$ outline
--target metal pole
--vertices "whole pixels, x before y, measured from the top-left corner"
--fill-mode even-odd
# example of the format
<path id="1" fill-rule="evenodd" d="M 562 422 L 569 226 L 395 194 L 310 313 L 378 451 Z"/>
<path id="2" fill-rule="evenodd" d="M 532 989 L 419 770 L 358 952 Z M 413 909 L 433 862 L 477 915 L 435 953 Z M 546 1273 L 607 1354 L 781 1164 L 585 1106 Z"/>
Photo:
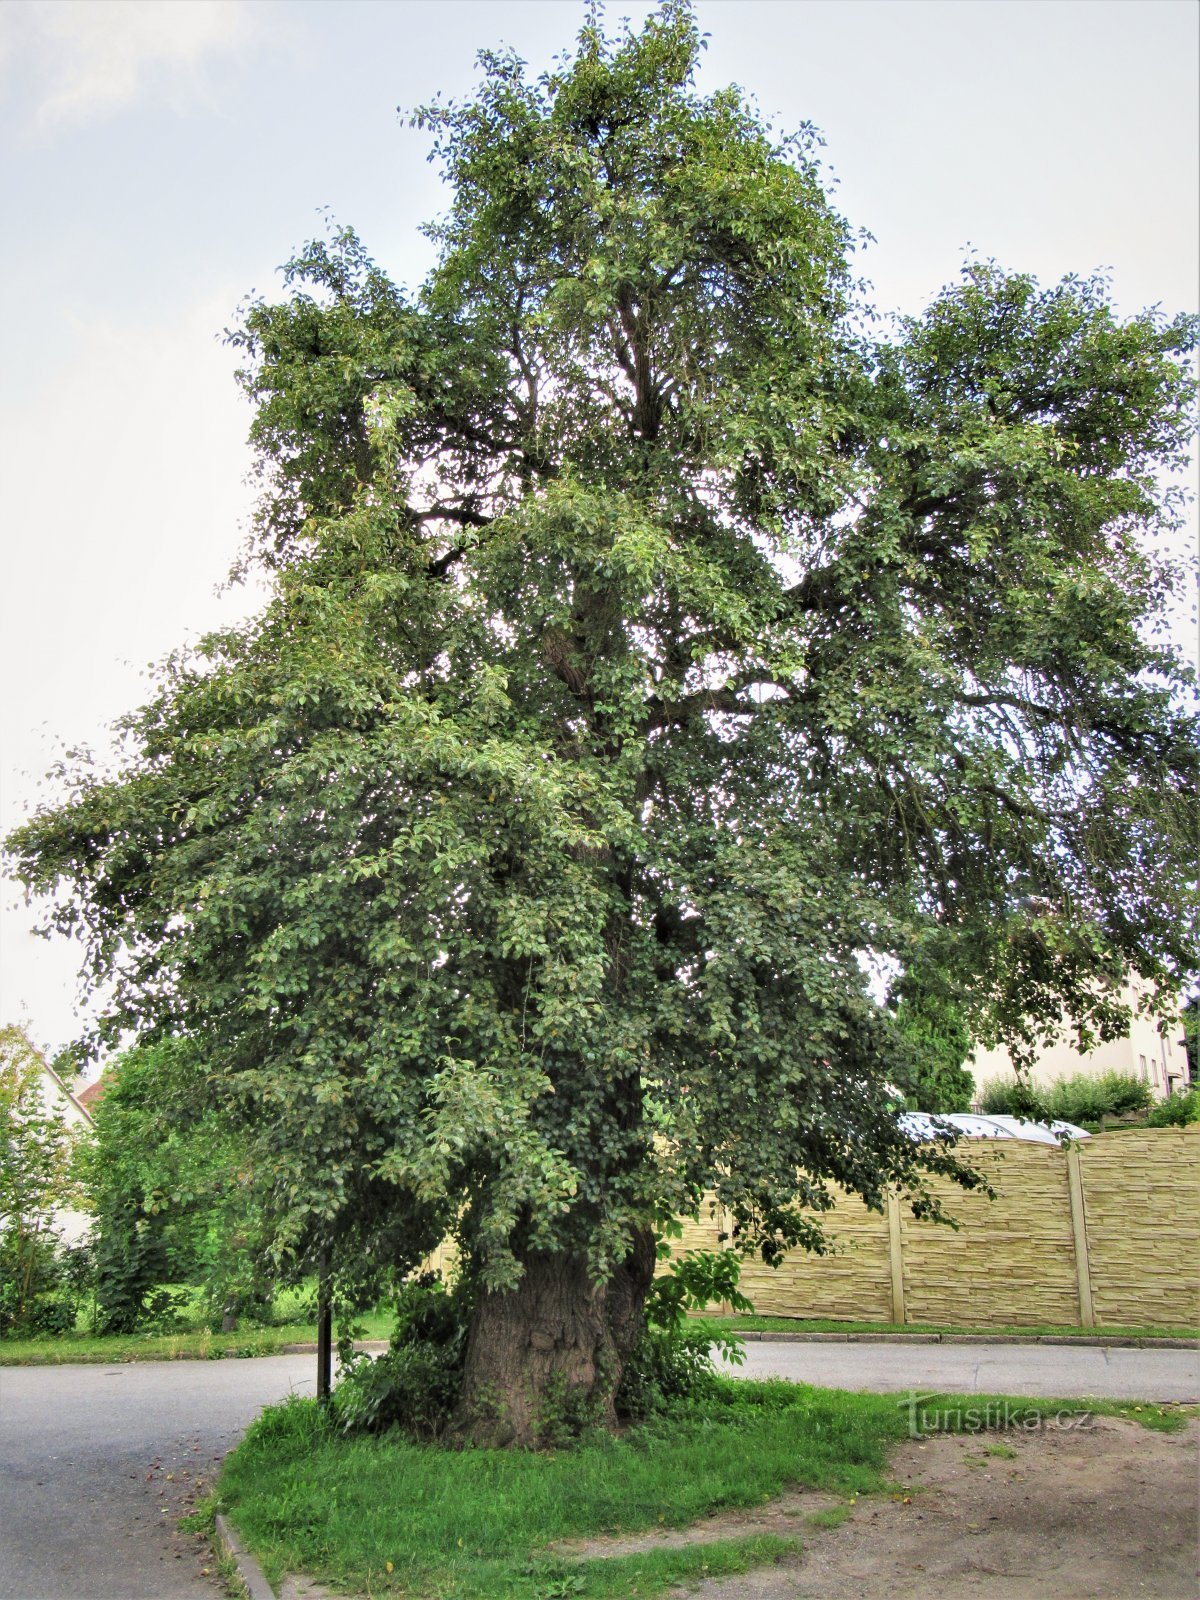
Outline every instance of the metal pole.
<path id="1" fill-rule="evenodd" d="M 328 1401 L 331 1391 L 332 1367 L 332 1317 L 329 1284 L 328 1254 L 323 1250 L 319 1255 L 318 1279 L 317 1358 L 317 1398 L 321 1401 Z"/>

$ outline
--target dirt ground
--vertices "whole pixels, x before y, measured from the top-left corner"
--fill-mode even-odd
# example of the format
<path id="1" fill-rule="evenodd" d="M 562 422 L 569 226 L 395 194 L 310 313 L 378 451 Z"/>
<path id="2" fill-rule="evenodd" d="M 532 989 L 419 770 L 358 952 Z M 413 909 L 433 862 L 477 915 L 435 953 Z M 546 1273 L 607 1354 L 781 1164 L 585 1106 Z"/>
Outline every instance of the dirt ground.
<path id="1" fill-rule="evenodd" d="M 706 1581 L 697 1588 L 673 1590 L 678 1600 L 1068 1600 L 1195 1600 L 1200 1593 L 1200 1421 L 1168 1435 L 1112 1418 L 1072 1419 L 1068 1425 L 969 1435 L 942 1435 L 903 1446 L 893 1457 L 895 1493 L 861 1498 L 841 1526 L 823 1528 L 809 1519 L 840 1514 L 832 1497 L 797 1493 L 756 1513 L 714 1517 L 697 1530 L 571 1547 L 576 1554 L 600 1555 L 754 1532 L 774 1532 L 804 1539 L 803 1554 L 739 1578 Z"/>

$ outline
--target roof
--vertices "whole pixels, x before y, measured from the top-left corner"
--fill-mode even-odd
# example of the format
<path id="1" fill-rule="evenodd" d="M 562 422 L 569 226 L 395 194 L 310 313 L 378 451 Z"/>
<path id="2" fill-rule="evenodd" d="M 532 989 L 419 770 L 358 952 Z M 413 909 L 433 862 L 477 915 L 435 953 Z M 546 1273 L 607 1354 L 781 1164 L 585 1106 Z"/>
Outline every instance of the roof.
<path id="1" fill-rule="evenodd" d="M 78 1109 L 89 1123 L 93 1121 L 90 1108 L 83 1098 L 83 1094 L 77 1095 L 71 1090 L 55 1070 L 46 1061 L 44 1057 L 38 1052 L 40 1069 L 52 1082 L 70 1103 Z"/>
<path id="2" fill-rule="evenodd" d="M 90 1113 L 106 1093 L 109 1087 L 109 1078 L 105 1075 L 91 1083 L 76 1093 L 74 1097 L 79 1104 Z"/>

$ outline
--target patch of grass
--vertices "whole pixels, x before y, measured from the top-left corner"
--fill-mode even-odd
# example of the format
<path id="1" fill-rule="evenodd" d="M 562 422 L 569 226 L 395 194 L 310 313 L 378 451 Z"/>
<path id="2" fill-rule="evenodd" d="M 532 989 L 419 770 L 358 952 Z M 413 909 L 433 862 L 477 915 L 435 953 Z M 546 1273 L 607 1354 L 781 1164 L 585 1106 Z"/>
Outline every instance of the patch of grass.
<path id="1" fill-rule="evenodd" d="M 832 1529 L 841 1525 L 853 1515 L 854 1505 L 848 1500 L 837 1505 L 808 1514 L 806 1520 L 810 1525 L 824 1529 Z"/>
<path id="2" fill-rule="evenodd" d="M 228 1355 L 249 1357 L 275 1354 L 290 1343 L 313 1343 L 317 1337 L 315 1323 L 302 1323 L 266 1328 L 249 1328 L 224 1335 L 200 1327 L 167 1334 L 141 1334 L 106 1336 L 73 1334 L 50 1338 L 0 1340 L 0 1366 L 78 1363 L 114 1363 L 144 1360 L 209 1359 Z M 365 1339 L 387 1339 L 394 1320 L 390 1314 L 371 1314 L 357 1318 Z"/>
<path id="3" fill-rule="evenodd" d="M 689 1319 L 689 1326 L 697 1324 L 725 1334 L 743 1332 L 842 1333 L 885 1335 L 899 1333 L 998 1335 L 1034 1338 L 1045 1336 L 1083 1336 L 1133 1338 L 1175 1338 L 1200 1340 L 1200 1328 L 1178 1326 L 1148 1327 L 1144 1326 L 1083 1328 L 1075 1325 L 1025 1325 L 1005 1324 L 982 1328 L 945 1324 L 897 1323 L 825 1319 L 808 1319 L 754 1315 L 718 1317 L 708 1315 Z"/>
<path id="4" fill-rule="evenodd" d="M 1074 1420 L 1076 1427 L 1093 1416 L 1111 1416 L 1135 1422 L 1153 1431 L 1173 1432 L 1182 1429 L 1192 1417 L 1200 1415 L 1200 1407 L 1192 1405 L 1096 1399 L 1065 1399 L 973 1394 L 922 1394 L 913 1420 L 922 1433 L 946 1432 L 980 1434 L 993 1430 L 1036 1431 L 1047 1422 Z M 899 1396 L 897 1402 L 909 1411 L 909 1396 Z M 1000 1454 L 1004 1447 L 999 1445 L 993 1453 Z"/>
<path id="5" fill-rule="evenodd" d="M 220 1501 L 273 1581 L 288 1571 L 304 1572 L 342 1592 L 462 1600 L 552 1600 L 560 1596 L 615 1597 L 655 1595 L 674 1584 L 746 1569 L 778 1557 L 795 1544 L 756 1537 L 613 1558 L 569 1559 L 549 1548 L 558 1541 L 689 1526 L 722 1509 L 757 1506 L 796 1485 L 843 1494 L 846 1502 L 811 1518 L 816 1526 L 833 1527 L 850 1515 L 857 1495 L 893 1488 L 886 1476 L 889 1453 L 909 1432 L 908 1397 L 827 1390 L 780 1381 L 718 1380 L 713 1394 L 615 1438 L 602 1435 L 565 1452 L 454 1451 L 410 1442 L 398 1433 L 356 1437 L 338 1433 L 315 1401 L 295 1399 L 266 1411 L 225 1463 L 218 1490 Z M 1128 1417 L 1150 1427 L 1180 1427 L 1198 1408 L 994 1396 L 928 1395 L 914 1418 L 919 1430 L 980 1432 L 1005 1421 L 1018 1430 L 1089 1413 Z M 994 1441 L 979 1455 L 1011 1459 L 1016 1452 Z"/>
<path id="6" fill-rule="evenodd" d="M 893 1397 L 820 1390 L 779 1382 L 718 1383 L 714 1396 L 614 1439 L 605 1436 L 561 1454 L 448 1450 L 412 1444 L 396 1433 L 370 1439 L 334 1434 L 316 1404 L 298 1400 L 266 1413 L 226 1462 L 220 1484 L 221 1500 L 270 1578 L 295 1569 L 347 1591 L 439 1596 L 439 1600 L 491 1600 L 542 1593 L 552 1541 L 689 1525 L 722 1508 L 756 1506 L 796 1484 L 850 1494 L 883 1487 L 889 1447 L 908 1426 Z M 585 1587 L 560 1591 L 588 1595 L 650 1594 L 708 1572 L 743 1570 L 781 1553 L 786 1545 L 758 1538 L 653 1552 L 651 1556 L 556 1564 L 554 1582 L 582 1580 Z"/>
<path id="7" fill-rule="evenodd" d="M 506 1596 L 518 1600 L 627 1600 L 631 1597 L 650 1597 L 678 1584 L 735 1575 L 775 1562 L 801 1548 L 800 1540 L 760 1534 L 671 1549 L 660 1549 L 636 1555 L 567 1562 L 535 1558 L 515 1573 L 508 1562 L 494 1563 L 494 1570 L 464 1574 L 471 1587 L 430 1591 L 437 1595 Z M 386 1593 L 375 1574 L 372 1593 Z"/>
<path id="8" fill-rule="evenodd" d="M 1119 1417 L 1136 1422 L 1151 1431 L 1175 1432 L 1184 1428 L 1190 1419 L 1200 1415 L 1200 1406 L 1175 1404 L 1164 1405 L 1145 1403 L 1098 1401 L 1087 1407 L 1095 1414 Z"/>

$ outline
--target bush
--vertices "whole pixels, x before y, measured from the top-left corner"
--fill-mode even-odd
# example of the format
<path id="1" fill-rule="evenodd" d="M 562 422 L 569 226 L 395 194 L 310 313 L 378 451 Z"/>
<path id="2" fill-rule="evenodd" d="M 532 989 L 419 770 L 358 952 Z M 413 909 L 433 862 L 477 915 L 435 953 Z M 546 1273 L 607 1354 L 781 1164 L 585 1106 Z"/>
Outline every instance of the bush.
<path id="1" fill-rule="evenodd" d="M 1100 1124 L 1105 1117 L 1120 1117 L 1144 1110 L 1153 1103 L 1149 1086 L 1136 1076 L 1111 1071 L 1095 1076 L 1078 1074 L 1043 1089 L 1037 1089 L 1025 1082 L 1008 1079 L 992 1079 L 982 1087 L 979 1102 L 982 1114 L 1005 1114 L 1023 1116 L 1038 1120 L 1059 1120 L 1080 1124 L 1087 1123 Z"/>
<path id="2" fill-rule="evenodd" d="M 53 1233 L 20 1239 L 14 1234 L 5 1235 L 0 1244 L 0 1335 L 32 1337 L 64 1335 L 74 1330 L 81 1305 L 92 1287 L 93 1260 L 90 1248 L 86 1245 L 65 1246 Z"/>
<path id="3" fill-rule="evenodd" d="M 1096 1077 L 1077 1075 L 1055 1084 L 1046 1094 L 1046 1102 L 1052 1117 L 1078 1123 L 1085 1119 L 1098 1121 L 1107 1116 L 1119 1117 L 1144 1110 L 1153 1103 L 1149 1085 L 1133 1075 L 1107 1072 Z"/>
<path id="4" fill-rule="evenodd" d="M 617 1414 L 628 1420 L 643 1420 L 680 1400 L 699 1397 L 712 1390 L 715 1375 L 711 1358 L 711 1338 L 708 1332 L 648 1328 L 626 1364 L 616 1399 Z"/>
<path id="5" fill-rule="evenodd" d="M 714 1372 L 710 1353 L 714 1343 L 728 1359 L 738 1362 L 745 1358 L 743 1342 L 735 1336 L 713 1338 L 710 1332 L 689 1331 L 686 1315 L 722 1301 L 738 1312 L 751 1313 L 754 1306 L 739 1290 L 740 1259 L 733 1251 L 692 1251 L 673 1261 L 667 1272 L 655 1278 L 646 1298 L 646 1330 L 627 1363 L 616 1398 L 618 1415 L 638 1421 L 683 1399 L 698 1398 L 711 1389 Z"/>
<path id="6" fill-rule="evenodd" d="M 169 1251 L 156 1218 L 147 1216 L 133 1203 L 101 1214 L 96 1255 L 97 1328 L 101 1334 L 128 1334 L 134 1332 L 142 1322 L 154 1291 L 169 1274 Z"/>
<path id="7" fill-rule="evenodd" d="M 1194 1087 L 1186 1092 L 1177 1094 L 1152 1108 L 1147 1117 L 1147 1125 L 1154 1127 L 1181 1126 L 1200 1121 L 1200 1090 Z"/>
<path id="8" fill-rule="evenodd" d="M 978 1098 L 979 1109 L 982 1114 L 1007 1115 L 1021 1116 L 1035 1120 L 1046 1120 L 1049 1115 L 1044 1099 L 1031 1085 L 1021 1080 L 997 1078 L 982 1084 Z"/>
<path id="9" fill-rule="evenodd" d="M 395 1426 L 417 1439 L 433 1439 L 442 1432 L 457 1399 L 464 1366 L 472 1297 L 461 1282 L 449 1291 L 435 1272 L 417 1275 L 402 1288 L 397 1301 L 397 1322 L 387 1352 L 375 1360 L 363 1354 L 343 1362 L 343 1374 L 331 1400 L 334 1416 L 344 1431 L 382 1432 Z"/>

